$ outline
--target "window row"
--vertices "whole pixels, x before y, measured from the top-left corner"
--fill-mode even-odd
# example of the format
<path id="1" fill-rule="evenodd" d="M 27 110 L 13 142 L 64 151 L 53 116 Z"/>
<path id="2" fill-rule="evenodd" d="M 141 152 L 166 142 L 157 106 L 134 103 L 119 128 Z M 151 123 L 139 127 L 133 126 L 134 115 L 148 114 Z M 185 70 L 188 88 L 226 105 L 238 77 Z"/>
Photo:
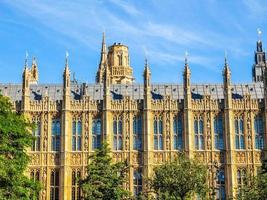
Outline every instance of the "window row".
<path id="1" fill-rule="evenodd" d="M 184 140 L 183 135 L 183 119 L 182 115 L 177 115 L 172 119 L 173 131 L 173 149 L 178 150 L 183 149 Z M 222 115 L 216 115 L 213 120 L 214 145 L 215 149 L 221 150 L 225 148 L 224 139 L 224 125 Z M 123 121 L 121 115 L 113 118 L 113 126 L 112 130 L 113 138 L 113 150 L 123 150 L 123 138 L 124 134 Z M 143 140 L 143 127 L 141 114 L 133 117 L 132 127 L 133 137 L 133 150 L 142 150 L 143 146 L 142 142 Z M 164 146 L 163 131 L 163 121 L 162 116 L 154 116 L 153 124 L 153 128 L 154 150 L 163 150 Z M 202 116 L 196 116 L 194 119 L 194 132 L 195 150 L 205 150 L 204 135 L 204 122 Z M 264 143 L 264 125 L 262 115 L 256 115 L 254 119 L 254 149 L 263 149 Z M 238 149 L 245 149 L 245 144 L 244 121 L 242 117 L 243 116 L 234 118 L 235 148 Z M 72 126 L 72 151 L 82 151 L 82 122 L 78 119 L 73 119 Z M 51 151 L 60 151 L 61 141 L 61 124 L 59 119 L 53 119 L 51 129 Z M 92 149 L 100 148 L 101 143 L 102 122 L 100 118 L 95 118 L 92 122 Z M 32 151 L 40 151 L 41 143 L 41 122 L 35 121 L 36 126 L 32 133 L 35 138 L 32 145 Z"/>
<path id="2" fill-rule="evenodd" d="M 50 200 L 59 200 L 60 179 L 60 170 L 58 169 L 53 169 L 50 174 Z M 71 200 L 81 200 L 81 189 L 79 183 L 80 178 L 81 180 L 81 173 L 79 169 L 74 169 L 73 168 L 71 178 L 72 176 L 71 183 Z M 135 169 L 133 173 L 133 187 L 134 195 L 137 196 L 142 190 L 142 172 L 140 167 L 139 169 Z M 30 174 L 31 179 L 34 181 L 41 181 L 40 177 L 40 173 L 38 169 L 33 169 Z"/>

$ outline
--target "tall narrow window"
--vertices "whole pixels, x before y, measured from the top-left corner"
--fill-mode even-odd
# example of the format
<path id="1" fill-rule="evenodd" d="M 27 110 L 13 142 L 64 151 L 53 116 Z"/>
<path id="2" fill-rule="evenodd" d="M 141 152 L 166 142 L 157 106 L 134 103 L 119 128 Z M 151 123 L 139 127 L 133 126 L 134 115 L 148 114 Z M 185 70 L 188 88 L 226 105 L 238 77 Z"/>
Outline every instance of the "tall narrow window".
<path id="1" fill-rule="evenodd" d="M 32 151 L 40 151 L 40 147 L 41 141 L 40 143 L 41 129 L 41 125 L 40 121 L 36 121 L 38 122 L 35 122 L 35 127 L 32 134 L 33 134 L 34 138 L 34 140 L 32 146 Z"/>
<path id="2" fill-rule="evenodd" d="M 80 171 L 78 170 L 73 170 L 72 173 L 72 200 L 80 200 L 81 198 L 81 191 L 79 186 L 79 182 L 81 175 Z"/>
<path id="3" fill-rule="evenodd" d="M 245 169 L 238 169 L 237 172 L 237 178 L 238 192 L 240 195 L 240 191 L 241 193 L 243 187 L 245 183 L 245 179 L 246 173 Z"/>
<path id="4" fill-rule="evenodd" d="M 93 149 L 96 149 L 100 147 L 101 143 L 101 119 L 97 118 L 93 120 L 92 125 L 92 143 Z"/>
<path id="5" fill-rule="evenodd" d="M 254 121 L 255 138 L 255 148 L 258 149 L 263 149 L 264 144 L 263 133 L 264 132 L 263 129 L 263 120 L 261 116 L 262 115 L 256 115 Z"/>
<path id="6" fill-rule="evenodd" d="M 137 196 L 141 193 L 142 189 L 142 178 L 141 169 L 136 169 L 138 170 L 134 170 L 133 182 L 134 188 L 134 196 Z"/>
<path id="7" fill-rule="evenodd" d="M 123 147 L 122 142 L 122 117 L 120 116 L 116 116 L 115 118 L 114 116 L 113 123 L 113 149 L 116 150 L 122 150 L 122 145 Z"/>
<path id="8" fill-rule="evenodd" d="M 214 131 L 215 147 L 216 149 L 220 150 L 224 149 L 224 145 L 223 130 L 223 122 L 222 117 L 221 115 L 217 115 L 214 119 Z"/>
<path id="9" fill-rule="evenodd" d="M 50 200 L 59 200 L 59 170 L 53 170 L 52 172 L 51 170 L 50 185 Z"/>
<path id="10" fill-rule="evenodd" d="M 243 122 L 243 118 L 241 117 L 236 117 L 235 120 L 235 143 L 236 149 L 245 149 L 244 138 L 244 131 L 243 126 L 244 128 Z"/>
<path id="11" fill-rule="evenodd" d="M 73 120 L 72 127 L 72 150 L 75 151 L 81 151 L 81 147 L 82 131 L 82 124 L 80 120 Z"/>
<path id="12" fill-rule="evenodd" d="M 163 124 L 162 117 L 160 116 L 155 116 L 154 119 L 154 150 L 163 150 Z"/>
<path id="13" fill-rule="evenodd" d="M 118 54 L 118 62 L 119 66 L 122 66 L 122 58 L 123 58 L 122 54 Z"/>
<path id="14" fill-rule="evenodd" d="M 225 186 L 225 177 L 224 170 L 219 170 L 217 174 L 216 181 L 216 200 L 224 200 L 226 199 Z"/>
<path id="15" fill-rule="evenodd" d="M 174 117 L 173 124 L 173 132 L 174 130 L 173 135 L 174 139 L 173 143 L 174 145 L 174 149 L 179 150 L 181 150 L 183 147 L 183 138 L 182 134 L 183 132 L 183 128 L 182 123 L 183 125 L 182 115 L 178 115 Z"/>
<path id="16" fill-rule="evenodd" d="M 204 144 L 203 127 L 203 121 L 202 117 L 195 117 L 194 122 L 194 126 L 195 142 L 195 149 L 198 150 L 204 150 Z"/>
<path id="17" fill-rule="evenodd" d="M 31 179 L 35 182 L 39 182 L 40 180 L 40 173 L 39 169 L 32 169 L 30 175 Z M 39 192 L 38 195 L 36 196 L 39 196 Z"/>
<path id="18" fill-rule="evenodd" d="M 142 150 L 142 119 L 140 115 L 139 116 L 135 116 L 133 119 L 133 149 L 136 150 Z"/>
<path id="19" fill-rule="evenodd" d="M 31 179 L 35 182 L 36 181 L 40 181 L 40 173 L 38 169 L 35 169 L 31 170 L 31 175 L 30 173 Z"/>
<path id="20" fill-rule="evenodd" d="M 61 130 L 60 125 L 60 120 L 58 119 L 53 119 L 52 124 L 52 144 L 51 142 L 52 146 L 52 151 L 60 151 L 60 134 Z"/>

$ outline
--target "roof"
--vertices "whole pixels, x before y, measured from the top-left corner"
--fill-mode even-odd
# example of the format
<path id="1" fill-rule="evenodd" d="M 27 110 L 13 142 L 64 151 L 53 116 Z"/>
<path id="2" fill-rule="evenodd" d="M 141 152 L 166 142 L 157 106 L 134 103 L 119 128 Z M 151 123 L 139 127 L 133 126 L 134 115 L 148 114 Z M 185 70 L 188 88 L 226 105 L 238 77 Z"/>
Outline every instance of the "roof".
<path id="1" fill-rule="evenodd" d="M 63 84 L 37 84 L 30 86 L 32 100 L 41 100 L 43 96 L 47 95 L 53 100 L 62 100 L 63 92 Z M 232 95 L 234 99 L 242 98 L 245 94 L 250 94 L 252 99 L 263 99 L 264 93 L 263 83 L 259 82 L 243 84 L 232 84 Z M 183 85 L 175 84 L 152 84 L 151 89 L 152 99 L 161 99 L 168 95 L 173 99 L 183 99 Z M 111 85 L 110 90 L 113 99 L 121 99 L 125 96 L 129 96 L 136 100 L 143 99 L 143 84 L 134 84 L 130 85 L 122 84 L 117 85 Z M 223 99 L 223 84 L 192 84 L 191 86 L 192 98 L 195 99 L 202 98 L 204 94 L 211 95 L 211 99 Z M 71 86 L 71 92 L 72 98 L 77 100 L 81 98 L 85 88 L 87 94 L 94 100 L 99 100 L 103 99 L 103 85 L 97 84 L 81 84 L 73 83 Z M 6 96 L 10 96 L 13 101 L 17 101 L 21 100 L 22 92 L 22 84 L 0 84 L 0 93 Z"/>

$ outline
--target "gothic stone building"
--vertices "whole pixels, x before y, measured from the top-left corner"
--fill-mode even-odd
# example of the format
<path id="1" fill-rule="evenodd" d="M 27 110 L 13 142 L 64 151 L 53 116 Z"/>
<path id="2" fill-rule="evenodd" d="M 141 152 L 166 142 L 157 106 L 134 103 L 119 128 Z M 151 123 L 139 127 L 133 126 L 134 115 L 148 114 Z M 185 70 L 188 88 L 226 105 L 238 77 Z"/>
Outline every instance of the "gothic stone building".
<path id="1" fill-rule="evenodd" d="M 192 84 L 190 78 L 190 69 L 186 59 L 183 76 L 183 84 L 151 84 L 151 72 L 146 62 L 143 75 L 143 84 L 134 83 L 133 70 L 130 64 L 128 47 L 119 43 L 115 43 L 107 49 L 103 35 L 101 56 L 95 84 L 80 84 L 70 78 L 70 71 L 67 59 L 63 76 L 63 84 L 38 84 L 38 67 L 34 58 L 30 69 L 25 63 L 22 84 L 0 84 L 0 91 L 4 96 L 9 96 L 14 104 L 16 111 L 24 113 L 38 126 L 33 134 L 37 138 L 29 152 L 31 159 L 28 172 L 30 176 L 41 181 L 43 185 L 43 189 L 40 194 L 40 200 L 80 200 L 80 192 L 79 187 L 75 181 L 77 177 L 83 177 L 88 163 L 88 156 L 93 153 L 95 149 L 99 147 L 104 138 L 111 145 L 113 162 L 127 160 L 131 167 L 129 171 L 127 188 L 135 194 L 139 193 L 144 186 L 144 177 L 149 176 L 153 173 L 153 168 L 175 157 L 179 152 L 184 151 L 187 156 L 198 159 L 208 165 L 209 186 L 216 189 L 216 199 L 224 199 L 236 195 L 238 188 L 242 186 L 245 174 L 249 172 L 255 174 L 266 156 L 267 142 L 267 77 L 266 62 L 261 40 L 258 41 L 253 68 L 253 83 L 235 84 L 231 82 L 231 75 L 230 68 L 225 60 L 223 71 L 223 82 L 218 84 Z"/>

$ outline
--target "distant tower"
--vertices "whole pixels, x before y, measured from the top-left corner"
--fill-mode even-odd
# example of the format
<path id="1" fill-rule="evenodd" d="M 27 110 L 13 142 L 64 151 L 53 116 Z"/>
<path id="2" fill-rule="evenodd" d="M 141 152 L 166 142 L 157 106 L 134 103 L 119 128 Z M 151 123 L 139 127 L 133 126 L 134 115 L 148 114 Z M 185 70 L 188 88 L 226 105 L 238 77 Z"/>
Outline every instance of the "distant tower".
<path id="1" fill-rule="evenodd" d="M 34 57 L 32 61 L 32 65 L 30 71 L 31 75 L 30 82 L 34 84 L 37 84 L 38 82 L 38 77 L 39 79 L 38 74 L 38 68 L 36 58 Z"/>
<path id="2" fill-rule="evenodd" d="M 107 66 L 109 69 L 110 77 L 110 83 L 113 84 L 125 84 L 132 83 L 134 79 L 133 76 L 133 70 L 130 65 L 129 53 L 128 52 L 128 47 L 119 43 L 114 43 L 112 46 L 108 47 L 108 53 L 107 51 L 105 37 L 105 33 L 103 33 L 102 44 L 100 61 L 98 70 L 96 76 L 96 83 L 104 84 L 104 78 Z"/>
<path id="3" fill-rule="evenodd" d="M 266 66 L 265 51 L 263 50 L 261 38 L 261 34 L 262 34 L 260 30 L 258 28 L 258 38 L 259 36 L 256 46 L 257 47 L 255 53 L 255 59 L 254 57 L 255 62 L 253 66 L 252 77 L 253 75 L 253 81 L 256 82 L 262 82 L 263 80 L 264 70 Z"/>

